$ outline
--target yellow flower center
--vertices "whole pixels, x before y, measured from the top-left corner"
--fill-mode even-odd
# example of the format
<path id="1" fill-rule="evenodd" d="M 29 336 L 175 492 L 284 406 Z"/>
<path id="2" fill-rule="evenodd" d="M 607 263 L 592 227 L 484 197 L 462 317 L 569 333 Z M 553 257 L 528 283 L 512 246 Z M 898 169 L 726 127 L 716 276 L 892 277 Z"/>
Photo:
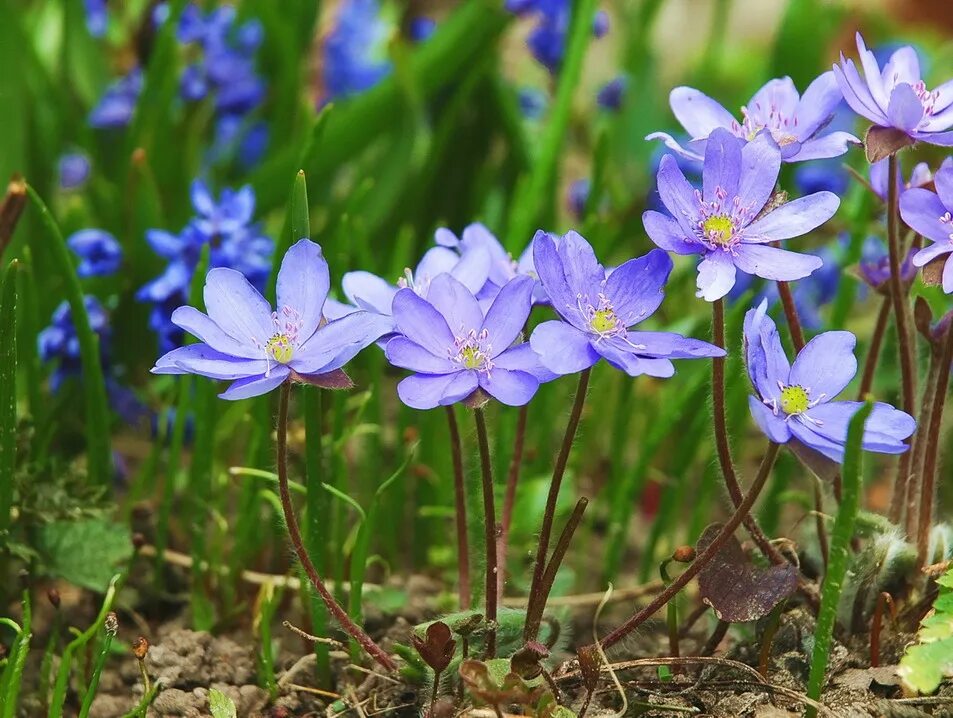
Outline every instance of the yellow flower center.
<path id="1" fill-rule="evenodd" d="M 809 397 L 807 391 L 799 385 L 792 385 L 783 388 L 781 392 L 780 401 L 780 405 L 783 411 L 789 415 L 794 415 L 802 413 L 808 409 L 810 405 Z"/>
<path id="2" fill-rule="evenodd" d="M 486 362 L 486 358 L 479 348 L 471 345 L 465 345 L 460 351 L 459 355 L 462 363 L 465 368 L 474 370 L 482 368 Z"/>
<path id="3" fill-rule="evenodd" d="M 294 352 L 294 346 L 290 337 L 286 334 L 279 333 L 272 336 L 268 341 L 266 345 L 266 351 L 275 361 L 281 364 L 287 364 L 292 360 Z"/>
<path id="4" fill-rule="evenodd" d="M 702 227 L 704 233 L 708 240 L 718 245 L 727 246 L 731 241 L 734 229 L 734 225 L 730 217 L 726 215 L 713 215 L 704 220 Z"/>
<path id="5" fill-rule="evenodd" d="M 610 308 L 595 311 L 590 321 L 590 326 L 595 333 L 602 334 L 613 332 L 618 326 L 618 319 L 614 311 Z"/>

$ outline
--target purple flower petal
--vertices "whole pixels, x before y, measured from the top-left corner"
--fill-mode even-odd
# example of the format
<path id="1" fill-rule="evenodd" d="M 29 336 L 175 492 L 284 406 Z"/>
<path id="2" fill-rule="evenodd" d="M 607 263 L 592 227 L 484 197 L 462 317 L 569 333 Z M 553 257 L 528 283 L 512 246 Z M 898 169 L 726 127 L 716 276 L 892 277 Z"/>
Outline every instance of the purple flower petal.
<path id="1" fill-rule="evenodd" d="M 703 197 L 706 202 L 714 202 L 718 200 L 718 193 L 722 192 L 729 197 L 736 196 L 739 184 L 741 167 L 741 143 L 736 137 L 726 130 L 719 130 L 712 133 L 706 146 L 703 168 Z"/>
<path id="2" fill-rule="evenodd" d="M 445 319 L 447 325 L 455 336 L 461 337 L 474 330 L 478 330 L 482 326 L 484 316 L 479 304 L 473 295 L 465 286 L 448 274 L 442 274 L 433 279 L 426 299 Z"/>
<path id="3" fill-rule="evenodd" d="M 540 280 L 556 311 L 562 313 L 576 306 L 576 297 L 569 285 L 554 240 L 550 235 L 538 232 L 533 242 L 533 250 L 534 262 Z"/>
<path id="4" fill-rule="evenodd" d="M 749 376 L 762 399 L 777 399 L 780 385 L 788 385 L 790 375 L 790 365 L 781 343 L 777 327 L 771 318 L 767 316 L 767 301 L 765 298 L 758 307 L 747 312 L 744 321 L 745 358 Z"/>
<path id="5" fill-rule="evenodd" d="M 410 288 L 399 290 L 393 301 L 393 315 L 398 330 L 408 338 L 438 356 L 447 352 L 454 342 L 454 336 L 440 312 L 426 301 L 421 298 Z"/>
<path id="6" fill-rule="evenodd" d="M 685 238 L 685 234 L 679 223 L 670 217 L 653 210 L 644 211 L 642 218 L 645 230 L 651 240 L 662 249 L 682 255 L 695 254 L 700 253 L 702 247 L 697 243 Z"/>
<path id="7" fill-rule="evenodd" d="M 950 241 L 951 225 L 940 220 L 949 212 L 936 194 L 920 187 L 904 191 L 900 197 L 900 213 L 905 223 L 917 232 L 935 242 L 945 243 Z"/>
<path id="8" fill-rule="evenodd" d="M 763 245 L 741 243 L 734 250 L 734 264 L 743 272 L 771 280 L 784 281 L 792 281 L 806 277 L 823 265 L 822 260 L 816 256 L 798 253 Z"/>
<path id="9" fill-rule="evenodd" d="M 953 130 L 945 132 L 927 131 L 928 132 L 916 131 L 909 133 L 913 139 L 935 145 L 948 147 L 953 146 Z M 953 120 L 953 116 L 949 119 Z"/>
<path id="10" fill-rule="evenodd" d="M 460 256 L 456 264 L 449 273 L 464 285 L 469 291 L 475 295 L 484 287 L 491 270 L 491 257 L 484 247 L 467 248 Z"/>
<path id="11" fill-rule="evenodd" d="M 226 333 L 206 315 L 191 306 L 182 306 L 173 311 L 171 318 L 172 323 L 194 336 L 215 350 L 224 354 L 239 358 L 260 359 L 264 357 L 264 348 L 239 342 L 230 335 Z"/>
<path id="12" fill-rule="evenodd" d="M 535 394 L 539 386 L 539 381 L 529 373 L 521 371 L 513 371 L 497 367 L 488 373 L 479 373 L 479 385 L 488 393 L 503 404 L 510 406 L 522 406 L 529 402 Z"/>
<path id="13" fill-rule="evenodd" d="M 852 60 L 846 59 L 841 55 L 841 65 L 835 65 L 833 69 L 839 85 L 849 106 L 859 115 L 868 119 L 882 126 L 889 124 L 885 113 L 870 93 L 868 86 L 860 76 Z"/>
<path id="14" fill-rule="evenodd" d="M 706 254 L 698 266 L 697 285 L 698 291 L 697 296 L 701 297 L 710 302 L 723 298 L 734 287 L 736 270 L 730 255 L 726 252 L 717 250 Z"/>
<path id="15" fill-rule="evenodd" d="M 265 373 L 269 367 L 269 362 L 264 359 L 239 359 L 215 350 L 204 344 L 193 344 L 173 350 L 159 359 L 153 372 L 159 374 L 188 372 L 219 380 L 232 380 Z M 182 371 L 164 371 L 172 367 Z"/>
<path id="16" fill-rule="evenodd" d="M 840 203 L 839 198 L 831 192 L 821 191 L 786 203 L 749 225 L 743 237 L 746 242 L 767 242 L 792 238 L 808 233 L 830 219 L 836 212 Z"/>
<path id="17" fill-rule="evenodd" d="M 558 246 L 558 253 L 568 285 L 573 294 L 589 294 L 593 287 L 600 286 L 605 279 L 605 269 L 598 261 L 591 245 L 577 232 L 571 230 L 560 238 Z"/>
<path id="18" fill-rule="evenodd" d="M 933 179 L 935 184 L 936 192 L 942 203 L 945 207 L 953 207 L 953 169 L 946 167 L 941 167 L 936 173 Z M 953 232 L 953 226 L 951 226 L 951 232 Z"/>
<path id="19" fill-rule="evenodd" d="M 314 333 L 310 338 L 295 350 L 290 363 L 291 368 L 301 374 L 321 374 L 340 368 L 362 350 L 392 330 L 392 323 L 388 317 L 362 311 L 353 313 L 327 324 Z"/>
<path id="20" fill-rule="evenodd" d="M 678 141 L 668 133 L 660 132 L 654 132 L 645 137 L 645 141 L 662 140 L 665 146 L 677 155 L 681 157 L 699 162 L 703 162 L 703 156 L 688 149 L 682 147 Z"/>
<path id="21" fill-rule="evenodd" d="M 672 261 L 662 249 L 654 249 L 644 256 L 626 261 L 612 272 L 605 282 L 604 292 L 615 312 L 626 328 L 630 327 L 650 316 L 657 310 L 664 298 L 664 288 L 673 267 Z"/>
<path id="22" fill-rule="evenodd" d="M 538 356 L 543 366 L 553 372 L 560 375 L 575 373 L 591 367 L 599 360 L 600 356 L 592 347 L 588 337 L 585 333 L 562 321 L 547 321 L 537 326 L 530 339 L 531 348 Z"/>
<path id="23" fill-rule="evenodd" d="M 788 442 L 791 437 L 791 432 L 786 421 L 780 416 L 774 414 L 772 410 L 756 397 L 749 395 L 748 399 L 751 416 L 764 434 L 774 443 L 783 444 Z"/>
<path id="24" fill-rule="evenodd" d="M 460 260 L 460 255 L 445 247 L 439 246 L 428 249 L 423 255 L 414 272 L 415 283 L 425 286 L 440 274 L 449 273 Z"/>
<path id="25" fill-rule="evenodd" d="M 628 341 L 641 347 L 637 352 L 642 355 L 665 358 L 694 358 L 721 357 L 726 355 L 725 350 L 704 341 L 669 332 L 632 331 L 627 334 Z"/>
<path id="26" fill-rule="evenodd" d="M 452 374 L 441 375 L 415 374 L 405 378 L 398 384 L 397 389 L 398 395 L 402 402 L 412 408 L 424 410 L 432 409 L 442 405 L 447 406 L 467 398 L 478 388 L 477 373 L 469 370 Z"/>
<path id="27" fill-rule="evenodd" d="M 924 108 L 917 94 L 909 84 L 901 83 L 895 87 L 891 93 L 887 110 L 887 115 L 892 126 L 909 132 L 915 129 L 923 118 Z"/>
<path id="28" fill-rule="evenodd" d="M 917 251 L 912 260 L 913 265 L 919 267 L 924 266 L 936 258 L 953 252 L 953 242 L 938 242 L 927 246 Z"/>
<path id="29" fill-rule="evenodd" d="M 670 155 L 666 155 L 661 158 L 656 178 L 658 190 L 662 203 L 682 229 L 685 236 L 690 237 L 694 236 L 694 226 L 700 219 L 698 203 L 695 198 L 695 190 L 685 177 L 674 158 Z"/>
<path id="30" fill-rule="evenodd" d="M 252 376 L 238 380 L 232 383 L 227 390 L 218 395 L 221 399 L 232 400 L 237 400 L 249 398 L 265 394 L 277 387 L 287 379 L 290 371 L 286 366 L 273 367 L 269 375 Z"/>
<path id="31" fill-rule="evenodd" d="M 912 46 L 903 46 L 894 52 L 886 64 L 881 74 L 884 83 L 903 83 L 914 85 L 921 80 L 921 72 L 918 55 Z"/>
<path id="32" fill-rule="evenodd" d="M 494 356 L 504 351 L 517 339 L 524 328 L 532 307 L 532 295 L 535 281 L 526 275 L 511 280 L 502 288 L 490 307 L 482 324 L 482 329 L 487 331 L 495 353 Z"/>
<path id="33" fill-rule="evenodd" d="M 865 450 L 883 453 L 902 453 L 910 447 L 903 441 L 912 434 L 916 427 L 916 422 L 911 416 L 886 404 L 877 403 L 865 424 L 862 446 Z M 864 403 L 856 401 L 837 401 L 816 406 L 805 413 L 814 422 L 811 427 L 813 432 L 828 439 L 833 442 L 842 444 L 846 443 L 848 429 L 850 421 Z"/>
<path id="34" fill-rule="evenodd" d="M 276 330 L 270 305 L 241 273 L 228 268 L 216 268 L 209 271 L 204 285 L 204 298 L 208 315 L 219 327 L 239 342 L 264 347 Z"/>
<path id="35" fill-rule="evenodd" d="M 774 191 L 781 165 L 781 153 L 769 132 L 761 132 L 754 140 L 746 144 L 742 150 L 742 165 L 738 194 L 743 206 L 747 208 L 752 218 L 760 212 Z"/>
<path id="36" fill-rule="evenodd" d="M 459 366 L 450 361 L 448 356 L 436 356 L 424 348 L 403 336 L 398 336 L 389 340 L 386 346 L 385 353 L 387 359 L 393 365 L 416 372 L 432 374 L 444 374 L 453 373 L 459 370 Z"/>
<path id="37" fill-rule="evenodd" d="M 534 352 L 529 342 L 524 342 L 508 349 L 493 359 L 494 365 L 500 368 L 525 372 L 533 375 L 541 383 L 551 381 L 560 376 L 543 366 L 538 355 Z"/>
<path id="38" fill-rule="evenodd" d="M 837 106 L 843 100 L 843 95 L 833 71 L 826 71 L 813 80 L 800 98 L 796 115 L 797 121 L 797 137 L 803 141 L 812 137 L 825 126 L 833 114 Z M 838 155 L 825 155 L 829 157 Z"/>
<path id="39" fill-rule="evenodd" d="M 948 258 L 945 263 L 942 278 L 942 286 L 944 293 L 949 294 L 953 293 L 953 262 Z"/>
<path id="40" fill-rule="evenodd" d="M 206 184 L 200 180 L 196 180 L 192 182 L 190 189 L 190 197 L 193 207 L 200 215 L 209 216 L 213 215 L 216 211 L 217 207 L 214 199 L 211 195 Z"/>
<path id="41" fill-rule="evenodd" d="M 857 362 L 853 353 L 856 343 L 856 338 L 852 333 L 844 331 L 829 331 L 815 337 L 800 351 L 791 368 L 789 383 L 809 390 L 812 401 L 817 400 L 824 396 L 824 401 L 829 401 L 838 395 L 850 383 L 857 371 Z"/>
<path id="42" fill-rule="evenodd" d="M 836 131 L 828 134 L 805 141 L 801 146 L 799 151 L 790 159 L 797 162 L 838 157 L 846 153 L 851 145 L 862 144 L 860 140 L 850 133 L 842 131 Z"/>
<path id="43" fill-rule="evenodd" d="M 863 66 L 865 83 L 879 108 L 886 108 L 888 103 L 888 92 L 884 85 L 880 69 L 874 54 L 867 49 L 861 35 L 858 31 L 855 35 L 859 58 Z"/>
<path id="44" fill-rule="evenodd" d="M 277 278 L 276 290 L 277 296 L 277 311 L 280 318 L 287 309 L 298 313 L 299 337 L 302 341 L 311 336 L 318 327 L 321 319 L 323 306 L 330 287 L 329 269 L 319 245 L 307 239 L 300 239 L 287 252 L 283 258 Z"/>
<path id="45" fill-rule="evenodd" d="M 680 123 L 693 138 L 707 138 L 717 128 L 727 128 L 732 126 L 734 118 L 722 105 L 698 90 L 690 87 L 675 87 L 670 94 L 670 105 L 673 113 Z"/>
<path id="46" fill-rule="evenodd" d="M 671 361 L 666 358 L 660 358 L 640 356 L 629 346 L 621 343 L 617 344 L 609 341 L 600 341 L 593 348 L 614 367 L 633 377 L 645 375 L 661 378 L 668 378 L 674 375 L 675 369 Z"/>
<path id="47" fill-rule="evenodd" d="M 330 297 L 326 299 L 323 309 L 324 316 L 329 321 L 333 321 L 353 313 L 361 310 L 357 307 L 340 302 Z"/>
<path id="48" fill-rule="evenodd" d="M 796 417 L 788 422 L 789 429 L 795 438 L 808 447 L 839 463 L 843 463 L 844 453 L 843 443 L 836 442 L 815 432 L 811 426 L 806 424 Z"/>
<path id="49" fill-rule="evenodd" d="M 391 315 L 393 300 L 398 291 L 397 287 L 390 284 L 380 277 L 369 272 L 361 270 L 346 273 L 342 278 L 342 288 L 348 299 L 360 308 L 384 315 Z"/>

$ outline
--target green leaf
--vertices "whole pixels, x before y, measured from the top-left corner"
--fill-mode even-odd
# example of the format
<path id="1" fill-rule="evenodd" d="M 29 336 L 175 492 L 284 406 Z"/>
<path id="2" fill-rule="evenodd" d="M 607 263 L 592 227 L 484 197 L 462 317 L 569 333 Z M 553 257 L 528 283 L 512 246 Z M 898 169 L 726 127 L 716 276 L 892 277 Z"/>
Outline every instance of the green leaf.
<path id="1" fill-rule="evenodd" d="M 237 710 L 235 704 L 227 695 L 212 687 L 209 692 L 209 707 L 213 718 L 237 718 Z"/>
<path id="2" fill-rule="evenodd" d="M 16 383 L 17 356 L 16 329 L 17 284 L 16 280 L 17 262 L 13 261 L 8 266 L 3 275 L 2 288 L 0 295 L 0 536 L 8 529 L 13 495 L 14 474 L 16 465 L 16 434 L 17 430 Z"/>
<path id="3" fill-rule="evenodd" d="M 27 192 L 48 233 L 47 256 L 51 256 L 54 266 L 48 268 L 50 272 L 59 275 L 65 283 L 64 287 L 79 345 L 85 398 L 88 472 L 92 482 L 105 486 L 110 484 L 112 462 L 109 430 L 110 422 L 105 383 L 101 364 L 98 338 L 91 328 L 85 305 L 83 292 L 68 247 L 60 229 L 49 210 L 33 187 L 28 184 Z"/>
<path id="4" fill-rule="evenodd" d="M 899 674 L 908 688 L 919 693 L 928 694 L 936 691 L 943 679 L 953 677 L 953 567 L 936 581 L 941 587 L 940 592 L 933 606 L 933 612 L 922 621 L 917 637 L 917 643 L 910 646 L 900 661 Z"/>
<path id="5" fill-rule="evenodd" d="M 46 573 L 66 580 L 78 586 L 100 592 L 104 592 L 120 567 L 131 558 L 133 551 L 130 532 L 126 527 L 99 519 L 92 519 L 78 522 L 60 521 L 47 524 L 39 528 L 36 539 L 36 547 L 42 557 L 42 563 Z"/>

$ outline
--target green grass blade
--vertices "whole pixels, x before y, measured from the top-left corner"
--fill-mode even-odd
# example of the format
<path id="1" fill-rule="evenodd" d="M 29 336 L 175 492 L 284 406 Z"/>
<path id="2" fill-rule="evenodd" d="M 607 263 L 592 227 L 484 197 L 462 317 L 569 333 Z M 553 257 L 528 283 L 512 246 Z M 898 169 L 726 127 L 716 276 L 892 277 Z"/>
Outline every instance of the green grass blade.
<path id="1" fill-rule="evenodd" d="M 4 272 L 0 297 L 0 536 L 4 535 L 9 527 L 16 460 L 17 408 L 16 403 L 17 337 L 17 263 L 14 259 Z"/>
<path id="2" fill-rule="evenodd" d="M 852 418 L 849 425 L 842 474 L 843 487 L 841 500 L 830 539 L 828 570 L 823 581 L 821 603 L 815 634 L 815 640 L 807 691 L 808 697 L 816 701 L 820 698 L 825 678 L 838 606 L 849 560 L 849 550 L 860 502 L 862 475 L 862 442 L 865 423 L 873 409 L 873 402 L 868 399 Z M 809 707 L 804 715 L 814 718 L 816 710 Z"/>
<path id="3" fill-rule="evenodd" d="M 47 251 L 55 265 L 51 270 L 62 278 L 78 340 L 82 367 L 82 375 L 85 398 L 87 449 L 87 469 L 90 480 L 93 484 L 109 485 L 111 476 L 110 417 L 97 335 L 92 331 L 84 302 L 84 295 L 68 248 L 60 229 L 46 205 L 32 186 L 28 185 L 27 190 L 31 201 L 37 211 L 49 237 Z"/>
<path id="4" fill-rule="evenodd" d="M 0 717 L 5 718 L 13 718 L 16 714 L 16 708 L 24 670 L 30 647 L 30 643 L 32 636 L 32 614 L 30 596 L 28 591 L 23 592 L 23 626 L 15 642 L 4 673 L 4 679 Z"/>
<path id="5" fill-rule="evenodd" d="M 575 5 L 566 53 L 559 74 L 559 80 L 554 104 L 540 143 L 539 153 L 530 175 L 518 185 L 507 235 L 506 247 L 512 252 L 519 250 L 528 243 L 548 203 L 552 201 L 552 190 L 556 179 L 558 162 L 569 123 L 574 92 L 581 78 L 584 57 L 592 35 L 592 23 L 596 13 L 598 0 L 579 0 Z"/>

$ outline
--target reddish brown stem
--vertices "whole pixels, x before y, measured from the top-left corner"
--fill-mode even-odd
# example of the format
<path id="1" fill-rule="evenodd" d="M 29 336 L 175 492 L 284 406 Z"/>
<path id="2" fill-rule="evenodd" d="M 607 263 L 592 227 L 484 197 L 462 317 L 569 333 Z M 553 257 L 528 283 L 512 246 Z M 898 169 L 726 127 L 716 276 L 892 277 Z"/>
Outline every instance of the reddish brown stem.
<path id="1" fill-rule="evenodd" d="M 474 412 L 480 457 L 483 493 L 486 554 L 485 606 L 485 617 L 489 626 L 486 635 L 485 649 L 487 658 L 495 658 L 496 650 L 496 627 L 498 596 L 496 588 L 498 567 L 497 558 L 497 545 L 494 490 L 489 443 L 484 412 L 482 408 L 475 408 Z"/>
<path id="2" fill-rule="evenodd" d="M 880 664 L 880 640 L 883 618 L 883 611 L 884 605 L 888 606 L 890 610 L 892 619 L 896 620 L 896 609 L 891 595 L 886 592 L 881 592 L 878 597 L 875 604 L 874 614 L 872 620 L 870 634 L 870 663 L 872 668 L 877 668 Z"/>
<path id="3" fill-rule="evenodd" d="M 927 445 L 926 436 L 924 432 L 914 441 L 906 489 L 905 511 L 901 511 L 901 516 L 904 520 L 906 535 L 911 538 L 917 534 L 919 491 L 922 481 Z M 920 410 L 917 420 L 917 427 L 925 432 L 929 429 L 936 394 L 942 357 L 942 348 L 933 347 L 927 381 L 921 397 Z"/>
<path id="4" fill-rule="evenodd" d="M 393 659 L 364 632 L 347 614 L 328 591 L 305 549 L 290 493 L 287 466 L 287 437 L 290 389 L 290 383 L 286 382 L 280 388 L 277 434 L 277 459 L 279 494 L 285 521 L 294 551 L 311 583 L 320 596 L 328 610 L 344 631 L 359 644 L 364 651 L 388 671 L 397 671 L 397 666 Z"/>
<path id="5" fill-rule="evenodd" d="M 789 328 L 795 352 L 800 352 L 803 348 L 805 344 L 805 340 L 801 322 L 794 298 L 790 287 L 790 283 L 786 282 L 778 281 L 777 286 Z"/>
<path id="6" fill-rule="evenodd" d="M 888 296 L 883 299 L 876 321 L 870 344 L 865 361 L 862 377 L 858 393 L 858 400 L 862 401 L 870 393 L 880 356 L 886 329 L 889 320 L 892 303 L 892 297 Z"/>
<path id="7" fill-rule="evenodd" d="M 950 368 L 953 361 L 953 328 L 948 328 L 943 341 L 938 377 L 928 431 L 925 437 L 926 445 L 926 453 L 921 481 L 917 541 L 917 566 L 922 567 L 932 560 L 928 554 L 930 532 L 933 524 L 933 513 L 941 427 L 949 382 Z"/>
<path id="8" fill-rule="evenodd" d="M 888 179 L 887 228 L 890 271 L 889 285 L 893 306 L 897 331 L 901 376 L 901 397 L 903 410 L 911 416 L 915 416 L 915 407 L 916 383 L 914 350 L 915 340 L 911 337 L 907 307 L 906 293 L 903 287 L 901 273 L 901 241 L 899 230 L 898 187 L 894 179 L 898 170 L 898 158 L 896 152 L 888 158 Z M 906 493 L 906 486 L 909 475 L 911 456 L 909 451 L 901 455 L 895 485 L 890 518 L 895 523 L 899 522 Z"/>
<path id="9" fill-rule="evenodd" d="M 580 419 L 586 396 L 591 371 L 590 367 L 580 373 L 574 401 L 564 437 L 555 464 L 540 531 L 527 611 L 535 610 L 535 603 L 539 601 L 543 578 L 547 562 L 548 551 L 559 491 Z M 527 642 L 536 639 L 536 635 L 531 634 L 529 622 L 524 628 L 523 639 Z"/>
<path id="10" fill-rule="evenodd" d="M 506 572 L 509 534 L 523 458 L 528 410 L 528 404 L 520 408 L 518 416 L 513 451 L 507 477 L 502 516 L 502 528 L 498 546 L 498 555 L 501 566 L 498 582 L 498 594 L 502 599 Z"/>
<path id="11" fill-rule="evenodd" d="M 603 648 L 607 649 L 619 642 L 653 615 L 684 588 L 714 557 L 742 523 L 750 511 L 767 481 L 781 446 L 772 442 L 768 446 L 757 475 L 748 492 L 732 516 L 723 526 L 714 539 L 672 583 L 649 604 L 605 637 L 600 642 Z M 594 646 L 585 647 L 593 651 Z"/>
<path id="12" fill-rule="evenodd" d="M 703 657 L 708 657 L 713 655 L 730 628 L 730 622 L 719 620 L 715 628 L 703 647 L 699 655 Z"/>
<path id="13" fill-rule="evenodd" d="M 458 583 L 459 601 L 461 610 L 469 610 L 471 593 L 470 582 L 469 551 L 467 532 L 467 516 L 461 439 L 453 405 L 446 408 L 450 438 L 454 480 L 457 549 L 458 559 Z"/>

